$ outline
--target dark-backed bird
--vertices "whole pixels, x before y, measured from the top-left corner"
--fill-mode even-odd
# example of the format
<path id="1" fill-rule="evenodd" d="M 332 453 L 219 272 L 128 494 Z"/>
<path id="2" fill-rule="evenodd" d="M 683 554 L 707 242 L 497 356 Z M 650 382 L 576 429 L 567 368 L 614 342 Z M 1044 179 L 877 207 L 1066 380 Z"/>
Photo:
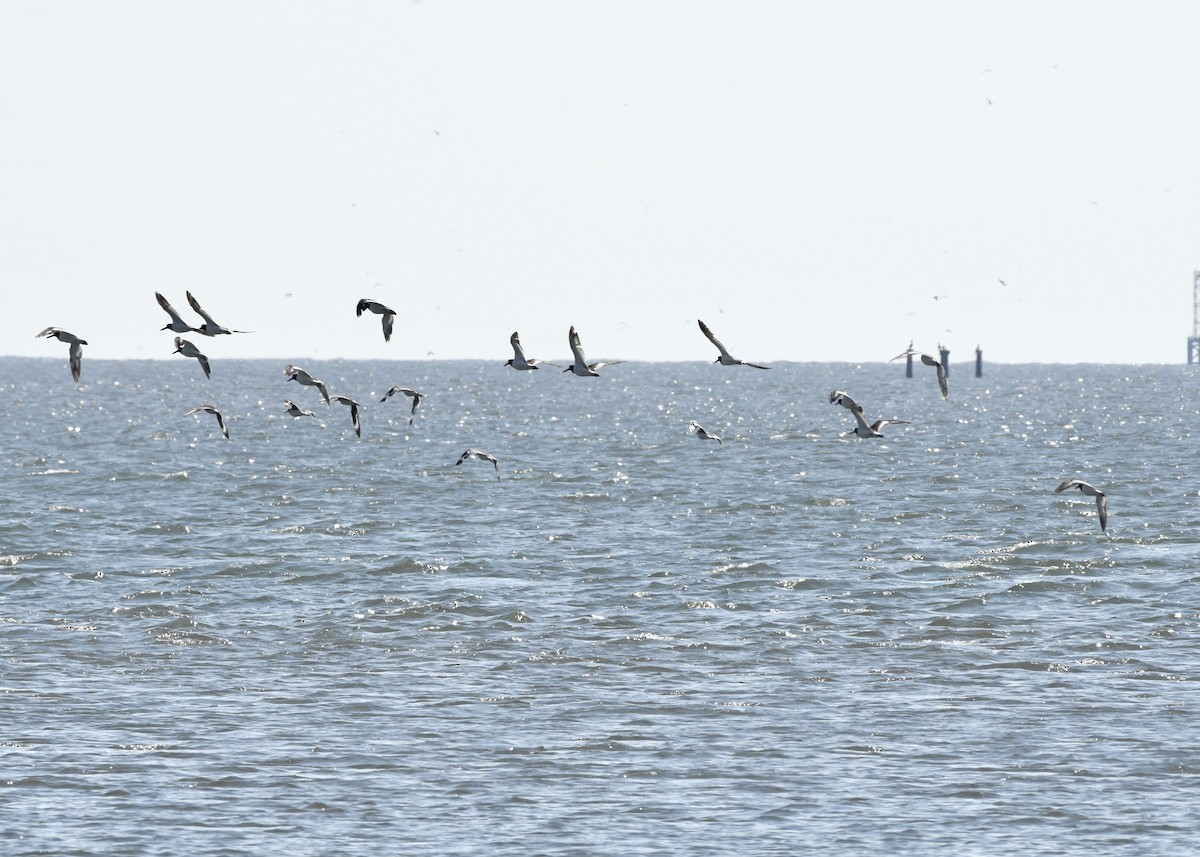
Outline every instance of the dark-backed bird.
<path id="1" fill-rule="evenodd" d="M 1107 498 L 1104 492 L 1084 481 L 1077 478 L 1073 478 L 1063 481 L 1055 490 L 1055 494 L 1071 489 L 1078 489 L 1082 494 L 1094 497 L 1096 501 L 1100 524 L 1102 531 L 1106 531 L 1107 521 Z"/>
<path id="2" fill-rule="evenodd" d="M 176 347 L 174 353 L 179 353 L 186 357 L 197 359 L 207 378 L 211 378 L 211 370 L 208 358 L 192 343 L 178 336 L 173 340 Z"/>
<path id="3" fill-rule="evenodd" d="M 921 362 L 936 369 L 938 383 L 944 399 L 948 398 L 948 388 L 946 371 L 942 363 L 930 354 L 918 351 L 910 348 L 890 360 L 890 362 L 911 356 L 915 356 L 920 358 Z"/>
<path id="4" fill-rule="evenodd" d="M 518 332 L 514 332 L 510 338 L 510 343 L 514 351 L 514 357 L 506 362 L 506 365 L 518 370 L 537 370 L 541 364 L 555 366 L 558 364 L 548 363 L 539 359 L 530 359 L 526 357 L 520 342 Z"/>
<path id="5" fill-rule="evenodd" d="M 909 422 L 895 419 L 882 419 L 868 425 L 862 408 L 846 392 L 834 390 L 829 395 L 830 404 L 841 405 L 850 411 L 855 418 L 857 424 L 852 433 L 861 438 L 882 437 L 881 428 L 891 424 L 909 424 Z"/>
<path id="6" fill-rule="evenodd" d="M 177 333 L 196 332 L 198 329 L 187 324 L 173 307 L 161 293 L 155 291 L 155 296 L 159 304 L 171 317 L 171 322 L 163 327 L 162 330 L 170 330 Z"/>
<path id="7" fill-rule="evenodd" d="M 226 423 L 222 414 L 215 406 L 206 404 L 189 410 L 185 415 L 191 415 L 203 412 L 211 414 L 215 416 L 219 427 L 225 438 L 229 439 L 229 432 Z"/>
<path id="8" fill-rule="evenodd" d="M 494 464 L 497 480 L 499 480 L 498 461 L 493 455 L 472 448 L 465 451 L 456 462 L 456 465 L 461 465 L 465 460 L 472 459 L 488 461 Z"/>
<path id="9" fill-rule="evenodd" d="M 286 413 L 293 417 L 299 417 L 306 416 L 315 417 L 315 413 L 309 410 L 300 407 L 290 400 L 285 400 L 284 404 L 286 407 Z"/>
<path id="10" fill-rule="evenodd" d="M 743 365 L 761 369 L 770 369 L 770 367 L 741 360 L 732 356 L 721 342 L 716 338 L 708 327 L 703 321 L 698 319 L 698 324 L 701 331 L 719 351 L 720 355 L 714 362 L 719 363 L 724 366 Z"/>
<path id="11" fill-rule="evenodd" d="M 321 381 L 313 377 L 304 370 L 299 367 L 290 364 L 284 367 L 284 372 L 288 380 L 293 380 L 302 385 L 312 386 L 318 389 L 327 405 L 330 403 L 330 397 L 326 385 Z"/>
<path id="12" fill-rule="evenodd" d="M 225 334 L 242 333 L 246 333 L 246 331 L 234 330 L 227 329 L 217 323 L 202 307 L 189 290 L 186 294 L 187 300 L 194 310 L 204 319 L 205 323 L 198 328 L 194 328 L 193 330 L 207 336 L 213 336 Z"/>
<path id="13" fill-rule="evenodd" d="M 409 397 L 412 401 L 411 409 L 410 413 L 409 426 L 412 426 L 416 411 L 423 397 L 420 393 L 410 388 L 398 385 L 393 385 L 380 400 L 381 404 L 394 394 L 402 394 Z"/>
<path id="14" fill-rule="evenodd" d="M 70 345 L 69 354 L 70 371 L 75 382 L 79 382 L 81 373 L 82 355 L 82 346 L 89 343 L 64 330 L 56 327 L 48 327 L 34 337 L 55 338 Z"/>
<path id="15" fill-rule="evenodd" d="M 373 300 L 364 298 L 359 300 L 356 306 L 356 316 L 361 316 L 365 310 L 382 315 L 382 328 L 385 341 L 389 341 L 393 330 L 395 312 L 383 304 Z"/>
<path id="16" fill-rule="evenodd" d="M 709 432 L 694 420 L 689 423 L 689 431 L 693 431 L 699 439 L 706 440 L 714 440 L 721 444 L 722 442 L 720 436 Z"/>
<path id="17" fill-rule="evenodd" d="M 615 365 L 623 361 L 599 361 L 588 364 L 580 341 L 580 337 L 572 325 L 569 330 L 568 340 L 573 355 L 574 361 L 572 365 L 563 370 L 582 377 L 598 377 L 597 369 L 609 365 Z"/>
<path id="18" fill-rule="evenodd" d="M 333 395 L 330 400 L 335 401 L 345 405 L 350 408 L 350 413 L 354 429 L 357 436 L 361 438 L 360 406 L 357 402 L 345 396 L 339 395 Z"/>

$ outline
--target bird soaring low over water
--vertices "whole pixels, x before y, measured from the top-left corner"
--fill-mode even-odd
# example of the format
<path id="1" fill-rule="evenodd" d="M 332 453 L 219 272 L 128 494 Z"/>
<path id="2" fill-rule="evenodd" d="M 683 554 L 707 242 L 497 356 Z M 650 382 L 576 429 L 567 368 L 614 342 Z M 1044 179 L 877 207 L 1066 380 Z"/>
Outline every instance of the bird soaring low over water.
<path id="1" fill-rule="evenodd" d="M 300 407 L 290 400 L 284 400 L 284 404 L 286 407 L 286 413 L 293 417 L 300 417 L 304 416 L 315 417 L 315 413 L 309 410 Z"/>
<path id="2" fill-rule="evenodd" d="M 187 324 L 173 307 L 161 293 L 155 291 L 155 296 L 159 304 L 171 317 L 171 322 L 163 327 L 162 330 L 169 330 L 178 333 L 196 332 L 198 329 Z"/>
<path id="3" fill-rule="evenodd" d="M 910 348 L 888 361 L 893 362 L 896 360 L 910 356 L 915 356 L 920 358 L 921 362 L 936 369 L 938 383 L 944 399 L 948 398 L 948 388 L 946 371 L 942 363 L 931 355 Z"/>
<path id="4" fill-rule="evenodd" d="M 186 357 L 197 359 L 207 378 L 211 377 L 211 371 L 209 362 L 207 357 L 199 351 L 194 344 L 189 341 L 177 336 L 173 341 L 176 347 L 174 353 L 179 353 Z"/>
<path id="5" fill-rule="evenodd" d="M 391 309 L 379 302 L 365 298 L 359 300 L 356 306 L 356 316 L 361 316 L 365 310 L 382 315 L 382 328 L 385 341 L 390 341 L 396 313 Z"/>
<path id="6" fill-rule="evenodd" d="M 409 426 L 412 426 L 416 411 L 423 397 L 420 393 L 410 388 L 398 385 L 393 385 L 380 400 L 381 404 L 394 394 L 402 394 L 412 399 L 412 404 L 410 413 Z"/>
<path id="7" fill-rule="evenodd" d="M 706 440 L 716 440 L 718 444 L 722 444 L 721 436 L 708 432 L 694 420 L 689 423 L 689 431 L 693 431 L 699 439 Z"/>
<path id="8" fill-rule="evenodd" d="M 69 354 L 70 371 L 75 382 L 79 382 L 81 373 L 82 355 L 82 346 L 89 343 L 64 330 L 56 327 L 48 327 L 34 337 L 55 338 L 70 345 Z"/>
<path id="9" fill-rule="evenodd" d="M 555 366 L 557 369 L 557 364 L 548 363 L 538 359 L 528 359 L 525 355 L 519 339 L 518 332 L 514 332 L 510 338 L 510 343 L 514 351 L 514 357 L 506 362 L 506 365 L 518 370 L 537 370 L 541 364 Z"/>
<path id="10" fill-rule="evenodd" d="M 591 364 L 587 363 L 585 354 L 581 345 L 580 337 L 572 325 L 569 330 L 568 341 L 574 357 L 574 363 L 563 370 L 582 377 L 599 377 L 597 369 L 610 365 L 614 365 L 624 361 L 598 361 Z"/>
<path id="11" fill-rule="evenodd" d="M 1076 478 L 1063 481 L 1055 490 L 1056 494 L 1073 488 L 1079 490 L 1082 494 L 1094 497 L 1096 501 L 1101 529 L 1105 532 L 1107 524 L 1107 498 L 1104 492 L 1086 482 Z"/>
<path id="12" fill-rule="evenodd" d="M 345 396 L 339 395 L 332 395 L 330 401 L 336 401 L 349 407 L 353 426 L 357 436 L 361 438 L 360 406 L 357 402 Z"/>
<path id="13" fill-rule="evenodd" d="M 701 331 L 719 351 L 720 355 L 714 362 L 719 363 L 724 366 L 743 365 L 761 369 L 770 369 L 770 367 L 741 360 L 732 356 L 721 342 L 716 338 L 708 327 L 703 321 L 698 319 L 698 324 Z"/>
<path id="14" fill-rule="evenodd" d="M 472 459 L 490 461 L 494 465 L 497 479 L 499 482 L 498 460 L 491 454 L 470 448 L 463 453 L 456 462 L 456 465 L 461 465 L 465 460 Z"/>
<path id="15" fill-rule="evenodd" d="M 909 422 L 893 419 L 881 419 L 869 425 L 867 424 L 864 411 L 846 392 L 834 390 L 829 395 L 830 404 L 840 405 L 849 410 L 855 418 L 857 425 L 852 433 L 861 438 L 882 437 L 881 428 L 891 424 L 909 424 Z"/>
<path id="16" fill-rule="evenodd" d="M 318 389 L 327 405 L 330 403 L 330 397 L 326 385 L 318 379 L 314 378 L 304 370 L 299 367 L 290 364 L 284 367 L 284 372 L 288 380 L 293 380 L 302 385 L 312 386 Z"/>
<path id="17" fill-rule="evenodd" d="M 213 414 L 216 418 L 218 424 L 225 438 L 229 439 L 229 432 L 226 423 L 222 414 L 215 406 L 207 404 L 189 410 L 185 415 L 191 415 L 203 412 Z"/>
<path id="18" fill-rule="evenodd" d="M 205 323 L 198 328 L 193 328 L 194 331 L 210 337 L 223 334 L 246 333 L 246 331 L 234 330 L 227 329 L 218 324 L 202 307 L 189 290 L 186 294 L 188 302 L 199 315 L 204 318 Z"/>

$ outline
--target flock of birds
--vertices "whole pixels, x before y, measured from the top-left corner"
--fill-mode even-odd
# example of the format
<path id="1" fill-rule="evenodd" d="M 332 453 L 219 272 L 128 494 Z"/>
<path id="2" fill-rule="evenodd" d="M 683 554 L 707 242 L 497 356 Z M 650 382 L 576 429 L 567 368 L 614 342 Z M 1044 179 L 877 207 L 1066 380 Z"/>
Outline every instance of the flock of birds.
<path id="1" fill-rule="evenodd" d="M 566 367 L 526 356 L 517 331 L 509 337 L 514 356 L 505 365 L 520 371 L 538 370 L 541 366 L 552 366 L 581 377 L 599 377 L 599 369 L 623 361 L 604 361 L 588 362 L 578 333 L 572 325 L 567 336 L 574 361 Z M 189 324 L 160 292 L 155 292 L 156 301 L 172 320 L 161 329 L 181 334 L 194 332 L 209 337 L 249 332 L 225 328 L 216 322 L 189 291 L 186 295 L 189 305 L 204 321 L 198 328 Z M 882 429 L 889 425 L 907 425 L 910 421 L 890 418 L 868 422 L 863 408 L 846 392 L 834 389 L 829 395 L 829 403 L 847 408 L 855 420 L 855 427 L 848 433 L 860 438 L 883 438 Z M 356 436 L 361 437 L 361 404 L 347 396 L 330 394 L 327 385 L 300 367 L 289 364 L 283 368 L 286 379 L 317 389 L 328 407 L 333 401 L 348 407 Z M 54 338 L 69 345 L 70 370 L 74 381 L 79 382 L 82 368 L 82 347 L 88 342 L 61 328 L 47 327 L 37 337 Z M 1080 479 L 1067 479 L 1055 489 L 1055 493 L 1076 489 L 1096 500 L 1101 531 L 1107 529 L 1107 498 L 1103 491 Z M 356 303 L 356 317 L 368 312 L 380 316 L 384 341 L 389 342 L 394 329 L 396 312 L 378 301 L 365 298 Z M 948 382 L 945 366 L 934 356 L 910 347 L 889 361 L 915 358 L 936 370 L 937 382 L 943 399 L 948 399 Z M 745 366 L 768 371 L 769 366 L 742 360 L 733 356 L 702 320 L 697 320 L 699 329 L 720 353 L 714 362 L 724 366 Z M 194 343 L 177 335 L 174 339 L 175 353 L 197 360 L 206 377 L 211 377 L 211 363 Z M 423 395 L 411 388 L 395 384 L 386 392 L 380 404 L 398 393 L 412 400 L 408 423 L 411 428 Z M 464 451 L 455 464 L 470 460 L 491 462 L 499 481 L 499 460 L 489 453 L 471 448 Z M 230 437 L 224 416 L 215 405 L 205 404 L 187 411 L 185 415 L 205 413 L 214 415 L 224 438 Z M 315 413 L 286 398 L 284 412 L 293 417 L 315 417 Z M 687 429 L 701 439 L 722 443 L 722 439 L 693 420 Z"/>

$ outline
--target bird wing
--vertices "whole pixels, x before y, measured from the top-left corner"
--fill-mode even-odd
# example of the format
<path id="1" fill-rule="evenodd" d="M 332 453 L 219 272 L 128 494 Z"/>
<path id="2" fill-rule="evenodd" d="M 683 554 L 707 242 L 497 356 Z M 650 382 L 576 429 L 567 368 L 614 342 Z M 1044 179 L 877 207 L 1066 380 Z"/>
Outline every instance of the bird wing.
<path id="1" fill-rule="evenodd" d="M 1100 522 L 1102 531 L 1105 531 L 1107 526 L 1107 498 L 1105 494 L 1101 493 L 1097 493 L 1096 498 Z"/>
<path id="2" fill-rule="evenodd" d="M 211 378 L 211 370 L 209 361 L 207 357 L 201 353 L 197 353 L 196 358 L 199 362 L 207 378 Z"/>
<path id="3" fill-rule="evenodd" d="M 76 341 L 71 344 L 69 354 L 71 373 L 75 382 L 80 381 L 82 357 L 82 348 L 80 343 Z"/>
<path id="4" fill-rule="evenodd" d="M 356 306 L 356 316 L 361 316 L 363 312 L 367 309 L 370 302 L 368 299 L 360 299 Z"/>
<path id="5" fill-rule="evenodd" d="M 731 357 L 724 345 L 716 338 L 708 327 L 703 321 L 698 319 L 698 324 L 701 331 L 720 352 L 724 356 Z"/>
<path id="6" fill-rule="evenodd" d="M 946 371 L 943 364 L 928 354 L 922 354 L 921 359 L 923 363 L 935 367 L 936 370 L 939 387 L 944 399 L 948 398 L 948 385 Z"/>
<path id="7" fill-rule="evenodd" d="M 772 367 L 745 361 L 740 361 L 742 365 L 749 366 L 755 368 L 768 370 Z"/>
<path id="8" fill-rule="evenodd" d="M 514 332 L 510 338 L 510 343 L 514 351 L 514 357 L 517 362 L 528 362 L 525 357 L 519 338 L 518 332 Z"/>
<path id="9" fill-rule="evenodd" d="M 1060 493 L 1071 488 L 1073 488 L 1086 483 L 1084 483 L 1080 480 L 1076 478 L 1072 478 L 1064 481 L 1055 489 L 1055 493 Z"/>
<path id="10" fill-rule="evenodd" d="M 393 331 L 394 326 L 395 314 L 390 312 L 383 313 L 382 322 L 382 326 L 385 342 L 389 342 Z"/>
<path id="11" fill-rule="evenodd" d="M 572 325 L 569 330 L 569 344 L 577 364 L 586 365 L 586 359 L 584 351 L 581 345 L 580 337 Z"/>
<path id="12" fill-rule="evenodd" d="M 186 324 L 178 313 L 161 293 L 155 292 L 156 298 L 159 304 L 171 317 L 174 322 L 186 325 Z"/>
<path id="13" fill-rule="evenodd" d="M 215 321 L 202 307 L 189 290 L 186 294 L 187 300 L 192 307 L 207 323 L 216 327 L 220 327 Z"/>
<path id="14" fill-rule="evenodd" d="M 35 338 L 44 337 L 48 338 L 55 337 L 61 330 L 52 326 L 46 328 L 35 336 Z"/>

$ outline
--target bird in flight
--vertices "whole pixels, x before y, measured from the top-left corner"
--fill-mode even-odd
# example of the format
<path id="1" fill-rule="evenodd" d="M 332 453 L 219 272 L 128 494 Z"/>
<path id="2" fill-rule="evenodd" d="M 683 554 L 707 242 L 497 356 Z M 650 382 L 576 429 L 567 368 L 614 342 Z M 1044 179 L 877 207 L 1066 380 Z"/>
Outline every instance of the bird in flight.
<path id="1" fill-rule="evenodd" d="M 708 432 L 694 420 L 689 423 L 689 431 L 694 432 L 699 439 L 706 440 L 716 440 L 718 444 L 722 444 L 721 436 Z"/>
<path id="2" fill-rule="evenodd" d="M 385 305 L 376 301 L 364 298 L 359 300 L 356 307 L 356 316 L 361 316 L 365 310 L 382 315 L 382 328 L 385 342 L 389 341 L 393 331 L 394 322 L 396 313 Z"/>
<path id="3" fill-rule="evenodd" d="M 578 333 L 572 325 L 569 330 L 568 341 L 574 357 L 574 363 L 563 370 L 582 377 L 599 377 L 598 369 L 608 365 L 614 365 L 624 361 L 599 361 L 588 364 Z"/>
<path id="4" fill-rule="evenodd" d="M 493 463 L 496 473 L 496 477 L 499 482 L 498 460 L 491 454 L 470 448 L 463 452 L 455 464 L 460 466 L 465 460 L 472 459 L 487 461 Z"/>
<path id="5" fill-rule="evenodd" d="M 719 357 L 714 361 L 724 366 L 743 365 L 761 369 L 770 369 L 771 367 L 741 360 L 732 356 L 725 347 L 714 335 L 709 328 L 703 321 L 698 319 L 698 324 L 701 331 L 720 352 Z"/>
<path id="6" fill-rule="evenodd" d="M 176 335 L 174 339 L 174 343 L 176 347 L 173 353 L 179 353 L 186 357 L 197 359 L 207 378 L 211 378 L 211 370 L 208 358 L 191 342 Z"/>
<path id="7" fill-rule="evenodd" d="M 309 410 L 300 407 L 290 400 L 284 400 L 284 404 L 286 407 L 286 413 L 293 417 L 299 417 L 304 416 L 315 417 L 315 413 Z"/>
<path id="8" fill-rule="evenodd" d="M 360 405 L 355 401 L 345 396 L 339 395 L 332 395 L 330 401 L 336 401 L 349 407 L 352 422 L 356 435 L 361 438 Z"/>
<path id="9" fill-rule="evenodd" d="M 312 377 L 311 375 L 301 368 L 289 364 L 283 368 L 288 380 L 294 380 L 302 385 L 313 386 L 317 388 L 328 406 L 330 402 L 330 397 L 326 385 L 321 381 Z"/>
<path id="10" fill-rule="evenodd" d="M 881 429 L 891 424 L 909 424 L 909 422 L 895 419 L 884 419 L 878 420 L 871 424 L 867 424 L 864 411 L 846 392 L 834 390 L 829 395 L 830 404 L 840 405 L 851 411 L 857 424 L 852 433 L 861 438 L 883 437 Z"/>
<path id="11" fill-rule="evenodd" d="M 248 331 L 233 330 L 227 329 L 218 324 L 202 307 L 189 290 L 186 294 L 187 300 L 192 307 L 206 322 L 198 328 L 193 328 L 194 331 L 210 337 L 223 334 L 244 333 Z"/>
<path id="12" fill-rule="evenodd" d="M 155 296 L 160 306 L 168 313 L 171 318 L 171 322 L 163 327 L 162 330 L 170 330 L 177 333 L 181 333 L 196 332 L 198 329 L 191 326 L 186 323 L 179 314 L 161 293 L 155 291 Z"/>
<path id="13" fill-rule="evenodd" d="M 75 382 L 79 382 L 81 373 L 82 355 L 82 346 L 89 343 L 64 330 L 56 327 L 48 327 L 34 337 L 55 338 L 70 345 L 69 354 L 70 371 Z"/>
<path id="14" fill-rule="evenodd" d="M 394 394 L 402 394 L 412 399 L 412 404 L 410 413 L 409 426 L 412 426 L 415 413 L 423 398 L 423 395 L 410 388 L 399 385 L 393 385 L 380 400 L 381 404 Z"/>
<path id="15" fill-rule="evenodd" d="M 931 355 L 910 348 L 888 361 L 891 362 L 903 358 L 911 356 L 919 357 L 922 363 L 931 367 L 935 367 L 939 386 L 944 399 L 948 398 L 948 387 L 946 371 L 942 363 Z"/>
<path id="16" fill-rule="evenodd" d="M 1084 481 L 1077 478 L 1073 478 L 1063 481 L 1055 490 L 1055 494 L 1072 489 L 1078 489 L 1082 494 L 1094 497 L 1096 501 L 1100 524 L 1102 532 L 1106 530 L 1108 516 L 1107 511 L 1107 498 L 1104 492 Z"/>
<path id="17" fill-rule="evenodd" d="M 520 342 L 518 332 L 514 332 L 510 338 L 510 343 L 514 351 L 514 357 L 506 362 L 506 365 L 518 370 L 537 370 L 541 364 L 555 366 L 558 364 L 548 363 L 539 359 L 530 359 L 526 357 Z"/>
<path id="18" fill-rule="evenodd" d="M 206 404 L 189 410 L 185 415 L 191 415 L 203 412 L 213 414 L 216 418 L 218 425 L 222 432 L 225 438 L 229 439 L 229 432 L 226 423 L 222 414 L 215 406 Z"/>

